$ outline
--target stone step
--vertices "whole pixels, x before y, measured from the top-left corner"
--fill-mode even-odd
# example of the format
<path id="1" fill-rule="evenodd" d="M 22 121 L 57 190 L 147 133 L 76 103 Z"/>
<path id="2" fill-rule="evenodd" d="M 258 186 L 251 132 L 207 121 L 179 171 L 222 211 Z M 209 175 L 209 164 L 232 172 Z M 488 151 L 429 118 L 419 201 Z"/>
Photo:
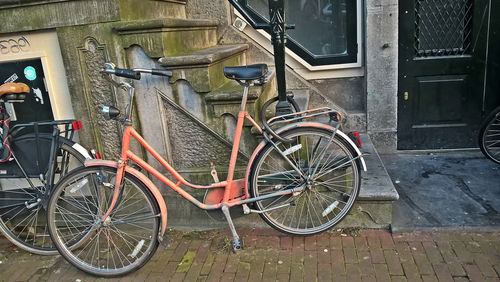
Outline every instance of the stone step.
<path id="1" fill-rule="evenodd" d="M 150 1 L 124 0 L 120 0 L 116 2 L 118 2 L 121 20 L 126 21 L 134 20 L 139 19 L 145 19 L 154 17 L 159 18 L 177 18 L 186 19 L 186 0 L 172 0 Z"/>
<path id="2" fill-rule="evenodd" d="M 160 65 L 168 69 L 173 70 L 173 75 L 171 82 L 181 79 L 187 80 L 196 92 L 201 93 L 210 92 L 219 88 L 231 80 L 224 77 L 223 70 L 225 66 L 237 66 L 245 64 L 245 52 L 248 48 L 248 44 L 235 44 L 233 45 L 219 45 L 199 50 L 186 52 L 173 56 L 166 56 L 159 59 Z"/>
<path id="3" fill-rule="evenodd" d="M 394 186 L 372 142 L 370 137 L 366 134 L 361 134 L 362 150 L 368 171 L 362 173 L 362 180 L 360 192 L 356 202 L 344 224 L 350 227 L 379 228 L 385 228 L 390 227 L 392 220 L 392 210 L 393 202 L 399 199 L 399 195 Z"/>
<path id="4" fill-rule="evenodd" d="M 165 18 L 163 19 L 156 19 L 135 21 L 117 22 L 113 29 L 120 35 L 123 42 L 123 46 L 140 45 L 151 58 L 156 58 L 181 55 L 189 52 L 214 46 L 217 44 L 217 20 Z"/>

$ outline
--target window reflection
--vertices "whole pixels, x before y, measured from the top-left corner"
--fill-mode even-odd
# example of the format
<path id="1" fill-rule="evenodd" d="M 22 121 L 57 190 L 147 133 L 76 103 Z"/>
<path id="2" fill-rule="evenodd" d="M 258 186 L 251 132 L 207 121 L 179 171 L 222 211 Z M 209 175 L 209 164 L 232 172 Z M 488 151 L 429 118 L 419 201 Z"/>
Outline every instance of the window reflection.
<path id="1" fill-rule="evenodd" d="M 342 55 L 347 53 L 347 32 L 346 15 L 347 13 L 346 0 L 291 0 L 285 2 L 286 22 L 296 24 L 296 29 L 287 31 L 292 39 L 310 53 L 316 56 Z M 247 4 L 255 11 L 269 21 L 268 0 L 248 0 Z"/>

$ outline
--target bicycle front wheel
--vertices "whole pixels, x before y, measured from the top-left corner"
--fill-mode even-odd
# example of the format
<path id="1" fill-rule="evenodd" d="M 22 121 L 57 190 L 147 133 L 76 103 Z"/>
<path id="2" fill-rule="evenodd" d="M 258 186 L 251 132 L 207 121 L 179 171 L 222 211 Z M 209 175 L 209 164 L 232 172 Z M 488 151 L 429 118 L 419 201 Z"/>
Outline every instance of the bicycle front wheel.
<path id="1" fill-rule="evenodd" d="M 108 217 L 102 221 L 110 206 L 115 190 L 116 169 L 103 166 L 79 168 L 66 176 L 56 187 L 49 201 L 47 211 L 49 231 L 55 245 L 63 257 L 73 265 L 81 270 L 93 275 L 105 277 L 112 277 L 124 275 L 140 268 L 152 257 L 158 246 L 158 236 L 160 217 L 159 208 L 151 193 L 143 183 L 130 174 L 125 173 L 119 192 L 118 201 Z"/>
<path id="2" fill-rule="evenodd" d="M 46 223 L 46 211 L 44 207 L 49 196 L 50 192 L 44 180 L 43 181 L 39 178 L 0 178 L 0 229 L 7 239 L 17 246 L 25 250 L 36 254 L 45 255 L 54 255 L 58 253 L 51 240 Z M 75 143 L 67 139 L 60 137 L 57 151 L 56 164 L 54 175 L 54 183 L 55 183 L 74 168 L 82 166 L 85 160 L 84 156 L 71 146 Z M 50 144 L 52 137 L 43 135 L 39 138 L 45 143 Z"/>
<path id="3" fill-rule="evenodd" d="M 484 155 L 496 163 L 500 164 L 500 106 L 490 113 L 483 123 L 480 130 L 479 135 L 479 144 L 480 148 Z"/>
<path id="4" fill-rule="evenodd" d="M 294 140 L 290 143 L 276 142 L 277 149 L 270 144 L 265 146 L 255 161 L 250 176 L 252 196 L 256 197 L 300 187 L 305 188 L 300 192 L 279 196 L 259 201 L 255 203 L 256 210 L 265 211 L 259 215 L 270 225 L 281 232 L 299 235 L 311 235 L 325 231 L 337 224 L 348 214 L 358 196 L 361 179 L 359 162 L 351 145 L 337 135 L 333 136 L 333 132 L 328 130 L 314 127 L 305 127 L 290 130 L 282 134 L 284 138 Z M 283 156 L 276 150 L 282 151 Z"/>

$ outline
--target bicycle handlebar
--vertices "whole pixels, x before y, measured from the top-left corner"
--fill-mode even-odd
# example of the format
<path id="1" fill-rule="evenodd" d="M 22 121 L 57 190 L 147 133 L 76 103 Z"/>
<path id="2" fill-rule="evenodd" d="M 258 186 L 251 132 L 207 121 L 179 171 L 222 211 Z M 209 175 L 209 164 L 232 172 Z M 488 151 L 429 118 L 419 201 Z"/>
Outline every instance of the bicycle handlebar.
<path id="1" fill-rule="evenodd" d="M 173 75 L 172 71 L 167 70 L 163 69 L 150 69 L 142 68 L 126 69 L 116 68 L 113 63 L 105 63 L 104 67 L 101 70 L 101 72 L 127 78 L 138 80 L 141 78 L 141 73 L 147 73 L 153 75 L 169 77 Z"/>

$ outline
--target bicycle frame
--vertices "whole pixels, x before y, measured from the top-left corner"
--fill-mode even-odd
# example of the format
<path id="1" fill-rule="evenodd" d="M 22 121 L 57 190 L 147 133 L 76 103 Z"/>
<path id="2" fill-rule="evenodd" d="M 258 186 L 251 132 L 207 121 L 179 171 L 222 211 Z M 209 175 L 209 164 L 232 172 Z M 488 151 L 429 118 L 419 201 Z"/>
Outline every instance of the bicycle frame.
<path id="1" fill-rule="evenodd" d="M 117 202 L 120 194 L 120 188 L 124 174 L 127 169 L 128 160 L 132 160 L 182 196 L 198 207 L 205 210 L 213 210 L 222 208 L 223 206 L 230 207 L 236 206 L 278 196 L 304 191 L 305 185 L 284 191 L 280 191 L 263 196 L 250 198 L 247 185 L 248 175 L 243 179 L 244 187 L 244 191 L 243 195 L 239 195 L 236 190 L 241 188 L 238 181 L 233 179 L 244 121 L 247 119 L 262 133 L 262 131 L 256 122 L 246 110 L 246 104 L 249 84 L 245 84 L 240 110 L 238 114 L 236 129 L 230 160 L 227 180 L 209 185 L 199 185 L 193 184 L 184 179 L 165 159 L 150 146 L 147 142 L 130 124 L 126 124 L 125 127 L 122 142 L 122 151 L 120 160 L 117 165 L 117 173 L 115 183 L 115 189 L 112 201 L 106 213 L 102 219 L 102 223 L 109 216 Z M 222 201 L 217 204 L 209 205 L 202 203 L 180 187 L 183 184 L 195 189 L 207 189 L 224 188 L 224 195 Z M 175 183 L 130 150 L 130 146 L 131 136 L 135 139 L 170 173 L 179 181 Z M 155 185 L 148 186 L 158 200 L 161 195 Z M 159 201 L 162 217 L 166 215 L 166 209 L 164 201 Z M 103 161 L 94 161 L 86 162 L 86 166 L 104 164 Z M 294 168 L 301 174 L 300 169 Z M 145 178 L 141 176 L 141 181 Z M 166 226 L 166 218 L 164 223 Z"/>

